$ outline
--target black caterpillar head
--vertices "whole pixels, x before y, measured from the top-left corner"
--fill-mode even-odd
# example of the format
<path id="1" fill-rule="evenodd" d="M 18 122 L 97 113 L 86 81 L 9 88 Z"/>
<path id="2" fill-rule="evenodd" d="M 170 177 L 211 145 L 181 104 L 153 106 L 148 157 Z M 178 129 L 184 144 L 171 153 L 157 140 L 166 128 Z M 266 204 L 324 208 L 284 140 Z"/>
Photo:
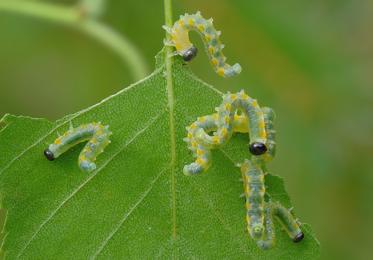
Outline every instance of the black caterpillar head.
<path id="1" fill-rule="evenodd" d="M 301 232 L 299 234 L 294 237 L 293 242 L 297 243 L 303 240 L 304 236 L 304 234 L 305 233 Z"/>
<path id="2" fill-rule="evenodd" d="M 50 161 L 53 161 L 55 159 L 53 153 L 48 149 L 47 148 L 44 152 L 45 157 Z"/>
<path id="3" fill-rule="evenodd" d="M 197 52 L 198 54 L 198 49 L 196 47 L 192 46 L 192 47 L 185 51 L 182 56 L 184 61 L 188 62 L 192 60 L 195 56 L 196 58 Z"/>
<path id="4" fill-rule="evenodd" d="M 267 150 L 267 148 L 265 144 L 263 143 L 257 142 L 253 142 L 255 143 L 250 144 L 249 149 L 251 153 L 251 154 L 256 155 L 260 155 L 264 154 Z"/>

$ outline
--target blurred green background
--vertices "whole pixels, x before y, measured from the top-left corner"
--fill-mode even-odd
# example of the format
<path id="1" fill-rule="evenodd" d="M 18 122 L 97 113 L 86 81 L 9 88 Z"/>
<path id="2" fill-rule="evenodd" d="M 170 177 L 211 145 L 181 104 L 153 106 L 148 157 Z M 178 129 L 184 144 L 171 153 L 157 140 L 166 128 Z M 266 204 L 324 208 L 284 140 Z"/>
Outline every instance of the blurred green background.
<path id="1" fill-rule="evenodd" d="M 200 55 L 191 65 L 195 74 L 223 91 L 234 91 L 245 88 L 250 95 L 257 98 L 261 104 L 273 107 L 277 113 L 278 155 L 270 167 L 274 173 L 283 177 L 299 218 L 312 225 L 321 243 L 323 259 L 373 259 L 372 241 L 373 223 L 373 173 L 371 166 L 373 151 L 373 1 L 365 0 L 281 0 L 256 1 L 252 0 L 174 0 L 174 18 L 185 12 L 191 13 L 200 10 L 205 17 L 213 17 L 217 28 L 223 32 L 222 39 L 226 46 L 225 52 L 230 63 L 238 62 L 244 67 L 241 75 L 232 79 L 223 79 L 217 76 L 209 66 L 206 55 Z M 133 82 L 127 66 L 110 50 L 73 28 L 0 11 L 0 117 L 6 113 L 42 117 L 54 120 L 92 105 Z M 155 54 L 162 48 L 164 35 L 161 26 L 164 22 L 162 0 L 114 1 L 110 0 L 101 21 L 128 37 L 138 48 L 146 59 L 150 71 L 153 66 Z M 55 0 L 50 2 L 69 5 L 76 2 Z M 193 35 L 200 48 L 202 42 Z"/>

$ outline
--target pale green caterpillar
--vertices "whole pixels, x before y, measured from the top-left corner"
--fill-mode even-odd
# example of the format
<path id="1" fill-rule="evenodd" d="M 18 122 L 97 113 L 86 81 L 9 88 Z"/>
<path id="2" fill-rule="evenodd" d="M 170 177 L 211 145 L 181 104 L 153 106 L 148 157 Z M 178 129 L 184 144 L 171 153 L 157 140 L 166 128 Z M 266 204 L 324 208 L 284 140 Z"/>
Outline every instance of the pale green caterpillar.
<path id="1" fill-rule="evenodd" d="M 265 191 L 264 178 L 264 174 L 259 164 L 262 163 L 257 158 L 253 156 L 251 161 L 247 160 L 243 163 L 241 167 L 241 171 L 243 179 L 244 187 L 244 192 L 246 199 L 246 208 L 247 212 L 246 216 L 248 228 L 249 233 L 253 239 L 257 240 L 262 238 L 264 229 L 264 199 Z"/>
<path id="2" fill-rule="evenodd" d="M 301 241 L 304 237 L 299 225 L 290 212 L 278 203 L 265 202 L 265 164 L 275 157 L 276 148 L 274 124 L 275 115 L 272 109 L 268 108 L 260 108 L 256 101 L 247 96 L 243 91 L 236 94 L 227 94 L 223 96 L 223 103 L 217 109 L 217 113 L 199 118 L 191 125 L 187 127 L 188 135 L 184 140 L 188 143 L 188 147 L 193 153 L 196 158 L 195 162 L 184 167 L 184 173 L 188 175 L 198 174 L 208 169 L 211 163 L 211 149 L 215 149 L 221 146 L 227 142 L 234 132 L 249 133 L 251 142 L 249 151 L 252 153 L 251 160 L 245 160 L 241 167 L 241 171 L 243 179 L 247 212 L 246 217 L 248 230 L 252 238 L 256 241 L 258 246 L 262 249 L 268 249 L 274 246 L 275 238 L 273 218 L 276 217 L 284 227 L 291 239 L 295 242 Z M 208 134 L 214 132 L 212 136 Z"/>
<path id="3" fill-rule="evenodd" d="M 265 208 L 264 215 L 265 213 L 264 222 L 264 228 L 263 233 L 261 239 L 257 240 L 257 244 L 260 248 L 264 250 L 272 248 L 275 244 L 275 238 L 273 218 L 276 217 L 284 228 L 293 242 L 297 243 L 303 240 L 305 234 L 301 230 L 299 225 L 292 215 L 288 210 L 278 203 L 267 202 L 269 203 L 265 203 Z"/>
<path id="4" fill-rule="evenodd" d="M 272 159 L 275 154 L 276 144 L 275 139 L 276 133 L 274 129 L 274 121 L 275 115 L 271 108 L 263 108 L 265 124 L 265 128 L 267 135 L 267 145 L 268 149 L 265 154 L 258 156 L 252 156 L 250 160 L 246 160 L 241 166 L 241 172 L 243 177 L 244 189 L 244 193 L 246 198 L 247 220 L 248 231 L 253 239 L 257 241 L 257 245 L 263 249 L 268 249 L 274 246 L 275 239 L 273 219 L 274 215 L 278 219 L 285 229 L 291 239 L 295 242 L 299 242 L 305 237 L 297 222 L 288 210 L 278 203 L 265 202 L 264 198 L 265 192 L 264 175 L 265 163 Z"/>
<path id="5" fill-rule="evenodd" d="M 177 54 L 182 56 L 185 62 L 191 61 L 197 54 L 197 48 L 189 41 L 189 31 L 193 30 L 199 33 L 203 40 L 207 54 L 214 69 L 218 75 L 225 77 L 231 77 L 241 73 L 241 66 L 237 63 L 232 66 L 226 63 L 226 58 L 222 51 L 224 47 L 220 40 L 221 31 L 216 31 L 213 25 L 213 20 L 211 19 L 207 20 L 201 16 L 200 11 L 195 14 L 188 15 L 190 14 L 181 15 L 179 20 L 175 22 L 172 28 L 165 26 L 163 27 L 170 35 L 171 40 L 165 43 L 170 46 L 175 46 Z"/>
<path id="6" fill-rule="evenodd" d="M 188 134 L 184 141 L 188 142 L 188 146 L 196 158 L 195 162 L 184 167 L 184 173 L 188 175 L 197 174 L 208 169 L 211 161 L 211 154 L 210 150 L 225 144 L 231 137 L 234 132 L 249 133 L 251 142 L 249 148 L 250 152 L 255 155 L 264 154 L 267 150 L 266 144 L 267 140 L 265 128 L 264 115 L 256 100 L 251 99 L 243 90 L 235 94 L 229 94 L 224 95 L 222 104 L 216 109 L 217 113 L 199 118 L 187 128 Z M 209 135 L 210 132 L 214 132 L 212 136 Z"/>
<path id="7" fill-rule="evenodd" d="M 258 246 L 263 249 L 268 249 L 273 247 L 275 242 L 274 226 L 273 221 L 273 217 L 276 217 L 285 229 L 291 239 L 295 242 L 299 242 L 305 237 L 299 225 L 292 215 L 288 210 L 278 203 L 266 202 L 264 200 L 265 189 L 264 180 L 264 173 L 262 168 L 260 165 L 260 156 L 253 156 L 251 160 L 252 161 L 246 160 L 241 167 L 241 171 L 243 176 L 246 201 L 246 206 L 247 212 L 246 216 L 249 233 L 253 239 L 257 241 Z"/>
<path id="8" fill-rule="evenodd" d="M 82 125 L 76 128 L 71 127 L 70 129 L 61 136 L 56 139 L 44 152 L 44 154 L 48 160 L 52 161 L 57 158 L 62 154 L 74 146 L 82 142 L 88 141 L 88 142 L 80 153 L 78 162 L 79 166 L 82 171 L 91 172 L 96 169 L 96 165 L 94 162 L 97 156 L 103 152 L 106 146 L 110 143 L 109 137 L 112 133 L 108 130 L 109 126 L 104 126 L 100 123 L 91 123 Z"/>
<path id="9" fill-rule="evenodd" d="M 296 243 L 301 241 L 304 237 L 304 235 L 300 228 L 298 222 L 293 216 L 288 209 L 287 209 L 281 205 L 277 202 L 278 203 L 272 203 L 272 214 L 276 217 L 277 217 L 280 222 L 283 226 L 291 239 Z"/>

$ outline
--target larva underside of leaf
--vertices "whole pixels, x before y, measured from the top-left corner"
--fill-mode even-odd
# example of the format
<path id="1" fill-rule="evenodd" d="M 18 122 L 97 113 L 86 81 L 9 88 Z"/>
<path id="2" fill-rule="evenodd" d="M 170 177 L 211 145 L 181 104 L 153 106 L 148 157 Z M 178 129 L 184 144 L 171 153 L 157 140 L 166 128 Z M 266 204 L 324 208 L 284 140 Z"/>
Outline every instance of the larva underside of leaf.
<path id="1" fill-rule="evenodd" d="M 75 128 L 72 127 L 66 132 L 61 136 L 56 139 L 44 152 L 44 154 L 48 160 L 54 160 L 74 146 L 82 142 L 88 141 L 79 156 L 78 162 L 79 166 L 82 171 L 91 172 L 96 169 L 96 164 L 94 163 L 98 155 L 102 153 L 107 145 L 110 143 L 109 137 L 112 133 L 108 130 L 109 126 L 104 126 L 100 123 L 88 123 Z"/>
<path id="2" fill-rule="evenodd" d="M 164 26 L 164 28 L 170 35 L 171 40 L 165 43 L 166 45 L 175 46 L 177 54 L 183 57 L 184 61 L 191 61 L 197 54 L 197 48 L 190 42 L 189 33 L 192 30 L 198 32 L 204 43 L 207 54 L 214 69 L 217 74 L 223 77 L 231 77 L 241 73 L 241 66 L 237 63 L 232 66 L 226 63 L 226 58 L 223 53 L 224 45 L 221 43 L 220 38 L 221 32 L 216 30 L 213 25 L 213 19 L 206 20 L 198 11 L 196 14 L 187 14 L 180 16 L 179 20 L 175 22 L 172 28 Z"/>

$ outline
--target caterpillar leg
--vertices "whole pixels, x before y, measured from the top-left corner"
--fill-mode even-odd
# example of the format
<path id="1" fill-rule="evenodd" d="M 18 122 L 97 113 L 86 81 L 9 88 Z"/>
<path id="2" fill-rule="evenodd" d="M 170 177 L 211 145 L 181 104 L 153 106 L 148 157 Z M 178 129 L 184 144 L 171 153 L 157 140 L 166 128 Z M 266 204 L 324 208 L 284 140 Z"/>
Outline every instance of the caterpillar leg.
<path id="1" fill-rule="evenodd" d="M 76 145 L 82 142 L 88 141 L 79 156 L 79 166 L 83 171 L 90 172 L 96 169 L 96 165 L 94 162 L 97 156 L 103 152 L 105 147 L 110 143 L 109 137 L 112 133 L 108 130 L 108 126 L 104 126 L 100 123 L 92 123 L 88 124 L 82 125 L 76 128 L 72 128 L 56 139 L 44 152 L 47 159 L 51 161 L 57 158 L 71 148 Z"/>
<path id="2" fill-rule="evenodd" d="M 245 160 L 241 167 L 241 171 L 244 181 L 244 190 L 246 197 L 246 208 L 247 212 L 246 216 L 247 222 L 247 227 L 250 234 L 253 239 L 257 240 L 262 238 L 264 230 L 264 196 L 265 192 L 264 179 L 264 174 L 259 164 L 254 160 Z"/>
<path id="3" fill-rule="evenodd" d="M 188 14 L 182 15 L 178 21 L 176 21 L 172 28 L 164 26 L 163 28 L 171 35 L 171 45 L 175 46 L 178 53 L 183 57 L 184 61 L 190 61 L 197 55 L 198 49 L 190 42 L 189 33 L 192 30 L 198 32 L 204 43 L 207 54 L 214 69 L 217 74 L 223 77 L 231 77 L 240 73 L 242 69 L 239 64 L 235 64 L 232 66 L 226 63 L 226 58 L 223 53 L 224 45 L 221 43 L 220 38 L 221 33 L 214 28 L 212 19 L 207 20 L 198 12 L 195 14 L 190 15 Z"/>

